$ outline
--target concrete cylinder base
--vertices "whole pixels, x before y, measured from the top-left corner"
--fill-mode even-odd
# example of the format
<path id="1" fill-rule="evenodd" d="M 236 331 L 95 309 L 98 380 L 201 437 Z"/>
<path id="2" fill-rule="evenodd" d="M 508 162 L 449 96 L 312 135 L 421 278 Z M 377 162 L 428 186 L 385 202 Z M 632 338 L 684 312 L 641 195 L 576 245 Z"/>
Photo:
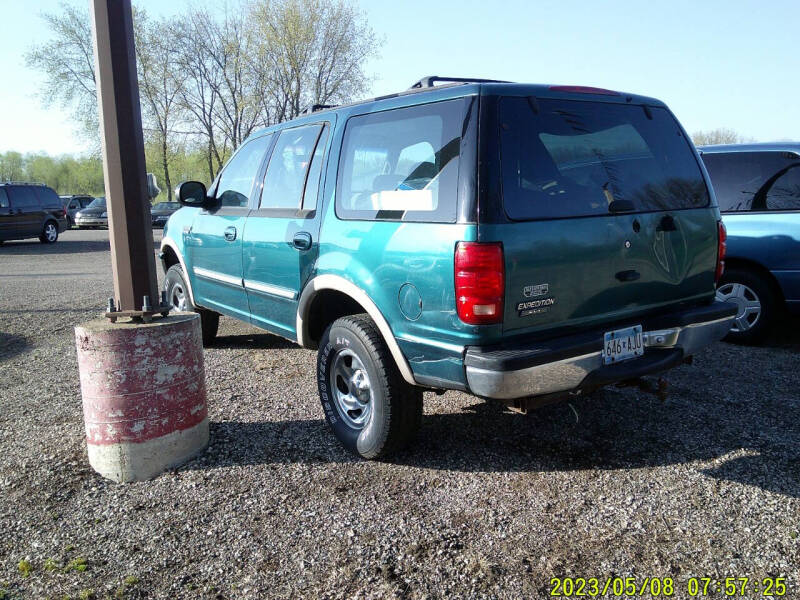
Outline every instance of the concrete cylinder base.
<path id="1" fill-rule="evenodd" d="M 154 320 L 150 323 L 111 323 L 103 318 L 75 327 L 89 462 L 98 473 L 119 483 L 148 480 L 202 452 L 208 444 L 209 434 L 200 317 L 194 313 L 174 313 L 168 317 Z"/>

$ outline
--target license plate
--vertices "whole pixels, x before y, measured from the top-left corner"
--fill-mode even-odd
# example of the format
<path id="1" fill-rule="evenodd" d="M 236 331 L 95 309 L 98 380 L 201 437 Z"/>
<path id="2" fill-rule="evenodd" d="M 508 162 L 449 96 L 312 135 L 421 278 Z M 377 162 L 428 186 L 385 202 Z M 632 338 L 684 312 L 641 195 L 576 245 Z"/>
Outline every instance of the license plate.
<path id="1" fill-rule="evenodd" d="M 611 331 L 604 334 L 604 343 L 602 352 L 604 364 L 612 364 L 635 358 L 643 355 L 644 350 L 641 324 L 628 328 Z"/>

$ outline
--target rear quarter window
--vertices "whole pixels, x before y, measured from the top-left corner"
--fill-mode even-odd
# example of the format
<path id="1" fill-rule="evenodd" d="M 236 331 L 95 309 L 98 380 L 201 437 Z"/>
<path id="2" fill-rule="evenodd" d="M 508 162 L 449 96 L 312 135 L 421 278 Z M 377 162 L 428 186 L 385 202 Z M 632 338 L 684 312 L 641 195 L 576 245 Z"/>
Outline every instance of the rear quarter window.
<path id="1" fill-rule="evenodd" d="M 62 209 L 63 207 L 61 200 L 55 191 L 51 188 L 47 187 L 37 186 L 35 188 L 35 192 L 42 206 L 49 209 Z"/>
<path id="2" fill-rule="evenodd" d="M 664 108 L 596 102 L 506 97 L 499 101 L 502 189 L 505 212 L 511 219 L 524 220 L 600 215 L 608 215 L 611 202 L 618 200 L 630 201 L 638 212 L 699 208 L 710 205 L 710 197 L 695 154 L 672 115 Z"/>
<path id="3" fill-rule="evenodd" d="M 797 176 L 793 172 L 796 168 L 781 173 L 793 164 L 800 164 L 800 158 L 790 153 L 774 151 L 765 152 L 703 152 L 702 157 L 710 177 L 721 212 L 738 212 L 768 210 L 787 210 L 800 205 L 800 191 L 792 183 Z"/>
<path id="4" fill-rule="evenodd" d="M 416 221 L 421 222 L 455 222 L 457 213 L 457 196 L 460 156 L 461 135 L 468 98 L 457 99 L 351 117 L 347 122 L 340 157 L 335 207 L 337 215 L 345 219 Z"/>

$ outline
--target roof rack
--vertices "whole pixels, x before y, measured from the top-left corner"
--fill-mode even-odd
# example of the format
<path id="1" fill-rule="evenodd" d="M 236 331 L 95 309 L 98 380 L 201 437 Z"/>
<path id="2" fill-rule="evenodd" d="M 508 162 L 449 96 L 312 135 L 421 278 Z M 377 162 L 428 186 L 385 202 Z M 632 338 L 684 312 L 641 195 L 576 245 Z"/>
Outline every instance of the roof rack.
<path id="1" fill-rule="evenodd" d="M 0 184 L 17 185 L 29 185 L 42 186 L 46 186 L 46 184 L 42 182 L 36 182 L 14 181 L 0 181 Z"/>
<path id="2" fill-rule="evenodd" d="M 338 105 L 314 104 L 313 104 L 308 106 L 301 110 L 301 114 L 309 114 L 315 112 L 332 108 L 334 108 Z"/>
<path id="3" fill-rule="evenodd" d="M 413 84 L 409 89 L 422 88 L 429 88 L 434 87 L 435 82 L 464 83 L 510 83 L 509 81 L 488 79 L 472 78 L 446 77 L 433 75 L 424 77 Z"/>

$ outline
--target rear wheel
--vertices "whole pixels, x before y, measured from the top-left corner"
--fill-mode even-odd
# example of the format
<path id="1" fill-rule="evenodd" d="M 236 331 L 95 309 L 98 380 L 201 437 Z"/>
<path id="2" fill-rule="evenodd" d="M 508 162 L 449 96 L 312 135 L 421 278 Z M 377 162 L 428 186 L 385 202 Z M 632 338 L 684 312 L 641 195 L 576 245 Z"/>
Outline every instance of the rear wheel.
<path id="1" fill-rule="evenodd" d="M 317 364 L 318 389 L 326 420 L 341 443 L 352 452 L 366 459 L 383 458 L 406 446 L 414 439 L 421 423 L 422 409 L 422 391 L 410 385 L 403 380 L 377 327 L 366 314 L 343 317 L 333 322 L 324 333 L 320 345 Z"/>
<path id="2" fill-rule="evenodd" d="M 56 223 L 52 221 L 47 221 L 44 226 L 42 232 L 39 237 L 40 241 L 46 244 L 51 244 L 56 242 L 58 238 L 58 228 Z"/>
<path id="3" fill-rule="evenodd" d="M 218 332 L 219 318 L 218 313 L 194 306 L 188 293 L 189 288 L 184 271 L 178 263 L 168 269 L 165 275 L 163 288 L 166 293 L 168 304 L 175 310 L 186 312 L 195 312 L 200 314 L 203 346 L 207 346 L 212 344 Z"/>
<path id="4" fill-rule="evenodd" d="M 768 282 L 752 271 L 736 268 L 732 268 L 725 271 L 716 292 L 717 299 L 735 304 L 738 310 L 731 329 L 725 339 L 732 342 L 747 344 L 756 343 L 762 340 L 767 335 L 774 320 L 778 309 L 778 304 L 776 296 Z"/>

